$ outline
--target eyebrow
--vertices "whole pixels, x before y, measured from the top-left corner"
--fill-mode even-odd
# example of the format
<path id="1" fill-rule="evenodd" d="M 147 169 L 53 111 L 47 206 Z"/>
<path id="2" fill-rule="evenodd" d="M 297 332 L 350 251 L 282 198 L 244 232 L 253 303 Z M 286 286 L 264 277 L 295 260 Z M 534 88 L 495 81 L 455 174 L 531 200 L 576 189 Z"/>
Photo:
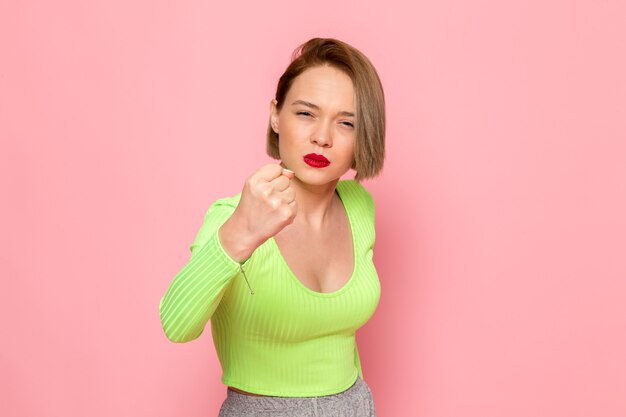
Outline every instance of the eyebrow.
<path id="1" fill-rule="evenodd" d="M 319 110 L 319 106 L 316 105 L 312 103 L 302 100 L 297 100 L 292 103 L 292 105 L 299 105 L 297 104 L 303 105 L 316 110 Z M 345 116 L 350 117 L 354 117 L 354 113 L 345 111 L 341 111 L 343 112 L 339 112 L 339 114 Z"/>

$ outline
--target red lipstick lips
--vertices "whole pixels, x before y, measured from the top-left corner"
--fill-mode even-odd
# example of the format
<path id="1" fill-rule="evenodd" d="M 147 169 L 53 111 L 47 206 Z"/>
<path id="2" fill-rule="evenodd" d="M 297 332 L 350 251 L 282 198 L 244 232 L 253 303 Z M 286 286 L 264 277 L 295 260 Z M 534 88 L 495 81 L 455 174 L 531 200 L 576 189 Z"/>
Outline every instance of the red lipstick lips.
<path id="1" fill-rule="evenodd" d="M 326 158 L 324 156 L 313 153 L 311 153 L 304 156 L 304 162 L 311 166 L 315 168 L 322 168 L 328 166 L 331 162 Z"/>

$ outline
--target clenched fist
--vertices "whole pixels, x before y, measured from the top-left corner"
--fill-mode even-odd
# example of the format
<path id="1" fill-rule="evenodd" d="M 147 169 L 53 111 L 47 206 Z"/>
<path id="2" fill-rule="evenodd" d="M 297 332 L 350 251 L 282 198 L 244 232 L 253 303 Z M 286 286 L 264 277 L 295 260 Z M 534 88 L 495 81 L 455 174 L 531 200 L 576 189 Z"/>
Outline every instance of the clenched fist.
<path id="1" fill-rule="evenodd" d="M 220 242 L 227 253 L 237 262 L 241 262 L 251 256 L 255 249 L 269 238 L 274 236 L 285 227 L 293 222 L 297 212 L 297 204 L 295 200 L 295 191 L 290 182 L 294 175 L 292 171 L 285 169 L 279 164 L 268 164 L 261 167 L 246 179 L 239 203 L 232 215 L 219 230 Z"/>

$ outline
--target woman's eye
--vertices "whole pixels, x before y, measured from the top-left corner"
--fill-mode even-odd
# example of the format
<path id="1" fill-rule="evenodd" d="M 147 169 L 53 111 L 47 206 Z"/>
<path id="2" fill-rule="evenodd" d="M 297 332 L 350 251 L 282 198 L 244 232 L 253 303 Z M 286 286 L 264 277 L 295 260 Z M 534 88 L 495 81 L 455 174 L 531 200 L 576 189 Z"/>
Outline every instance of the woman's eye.
<path id="1" fill-rule="evenodd" d="M 301 111 L 296 113 L 298 115 L 308 116 L 311 116 L 311 113 L 305 111 Z"/>
<path id="2" fill-rule="evenodd" d="M 351 122 L 346 121 L 344 122 L 340 122 L 344 125 L 349 127 L 354 128 L 354 124 Z"/>

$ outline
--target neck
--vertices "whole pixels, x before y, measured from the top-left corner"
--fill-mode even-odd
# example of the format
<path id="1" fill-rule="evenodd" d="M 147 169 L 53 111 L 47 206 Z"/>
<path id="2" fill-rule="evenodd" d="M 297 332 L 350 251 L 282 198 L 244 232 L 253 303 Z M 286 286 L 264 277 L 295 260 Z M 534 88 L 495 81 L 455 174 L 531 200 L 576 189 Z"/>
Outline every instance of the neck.
<path id="1" fill-rule="evenodd" d="M 294 177 L 292 181 L 292 185 L 295 189 L 296 193 L 296 199 L 298 210 L 296 217 L 294 221 L 304 226 L 316 229 L 322 229 L 327 223 L 334 208 L 335 200 L 334 196 L 336 187 L 339 179 L 334 180 L 326 184 L 318 185 L 307 184 Z"/>

